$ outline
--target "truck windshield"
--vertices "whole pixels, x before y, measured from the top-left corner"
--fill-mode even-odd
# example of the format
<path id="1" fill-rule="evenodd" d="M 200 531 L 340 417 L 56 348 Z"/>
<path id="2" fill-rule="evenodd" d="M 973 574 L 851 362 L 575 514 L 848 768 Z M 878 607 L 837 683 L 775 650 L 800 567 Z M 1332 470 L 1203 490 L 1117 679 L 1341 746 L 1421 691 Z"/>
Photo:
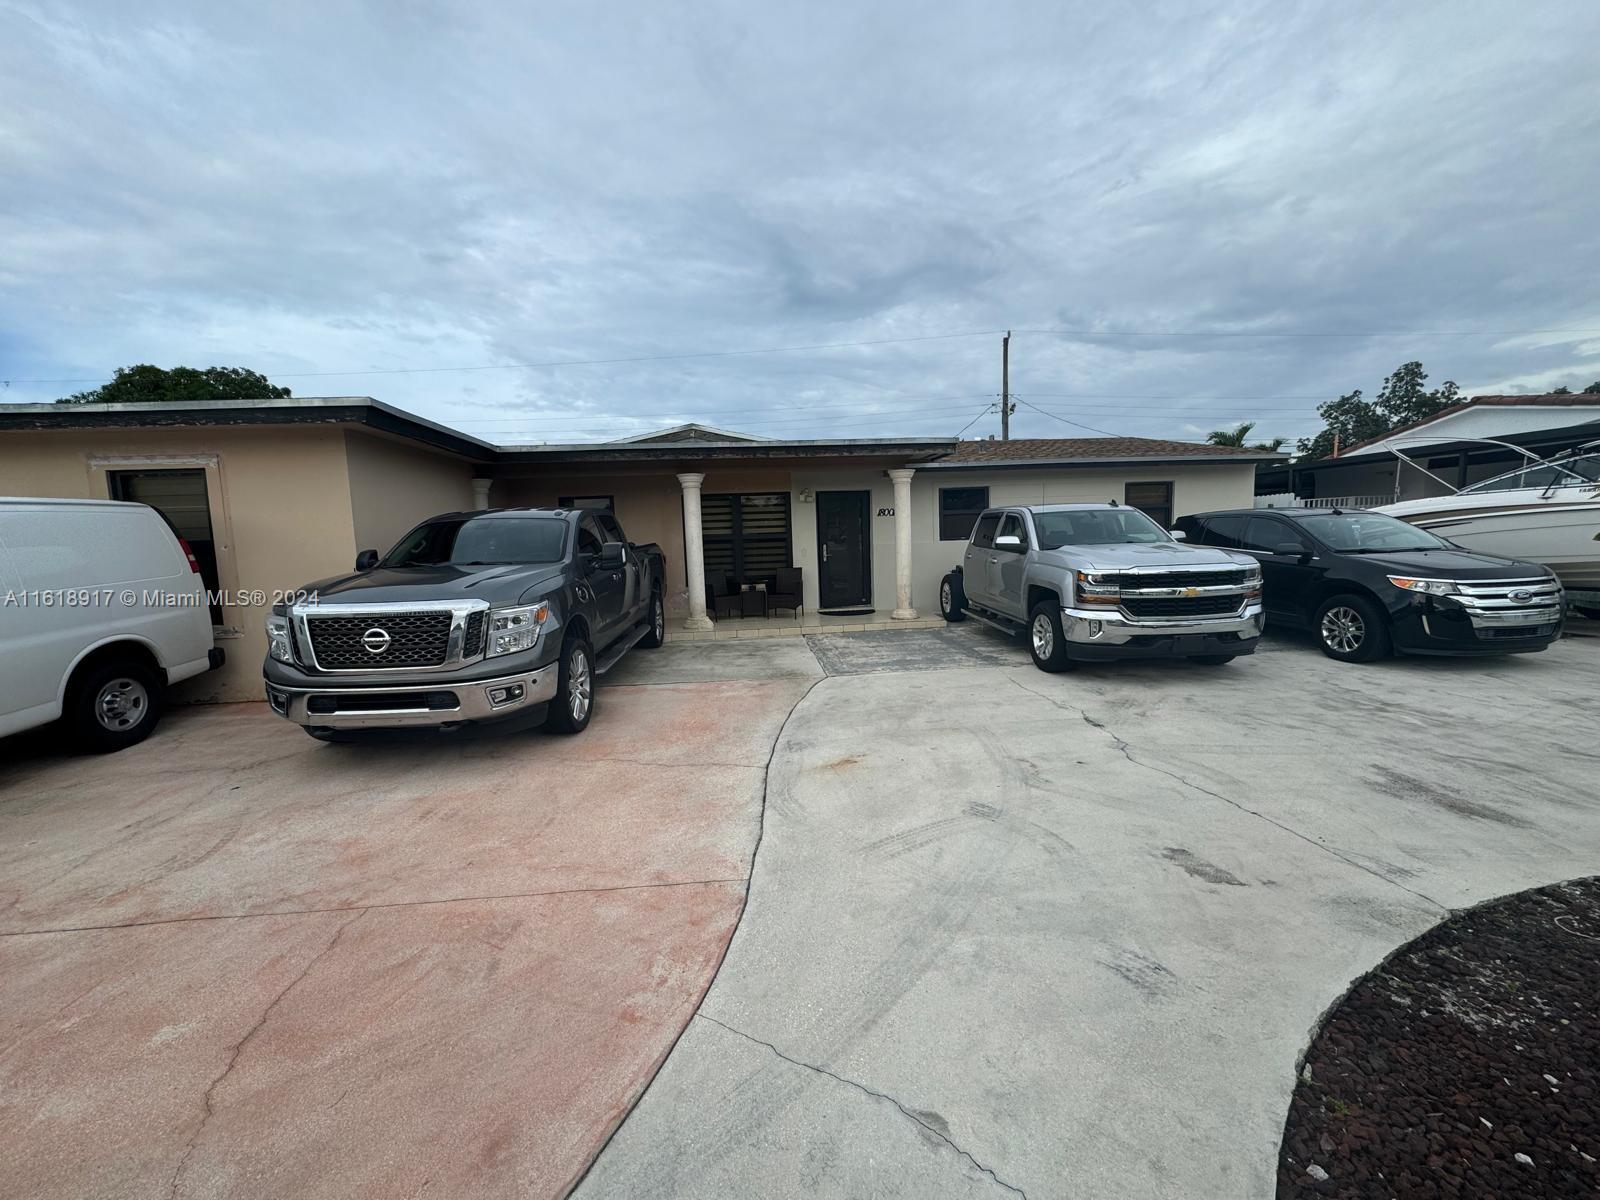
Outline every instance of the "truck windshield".
<path id="1" fill-rule="evenodd" d="M 1165 530 L 1136 509 L 1094 509 L 1034 513 L 1034 523 L 1043 549 L 1053 549 L 1070 545 L 1094 545 L 1165 542 L 1171 539 Z"/>
<path id="2" fill-rule="evenodd" d="M 431 522 L 412 531 L 381 560 L 384 567 L 550 563 L 563 561 L 567 522 L 559 518 L 511 517 L 496 515 Z"/>
<path id="3" fill-rule="evenodd" d="M 1334 550 L 1343 553 L 1360 553 L 1403 550 L 1430 550 L 1452 548 L 1449 543 L 1426 531 L 1384 514 L 1363 512 L 1346 514 L 1319 514 L 1300 518 L 1299 524 Z"/>

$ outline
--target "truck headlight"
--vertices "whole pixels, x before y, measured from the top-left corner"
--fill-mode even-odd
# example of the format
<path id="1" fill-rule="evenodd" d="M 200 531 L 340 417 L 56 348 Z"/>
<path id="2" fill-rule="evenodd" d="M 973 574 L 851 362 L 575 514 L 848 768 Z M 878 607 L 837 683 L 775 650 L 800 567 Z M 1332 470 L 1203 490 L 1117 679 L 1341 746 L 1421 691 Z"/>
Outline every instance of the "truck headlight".
<path id="1" fill-rule="evenodd" d="M 1244 578 L 1245 595 L 1247 599 L 1259 599 L 1262 593 L 1262 571 L 1260 565 L 1256 564 L 1246 568 Z"/>
<path id="2" fill-rule="evenodd" d="M 291 637 L 288 617 L 280 615 L 269 615 L 266 619 L 266 628 L 269 655 L 272 659 L 288 664 L 294 664 L 293 643 Z"/>
<path id="3" fill-rule="evenodd" d="M 1452 581 L 1392 576 L 1388 576 L 1389 582 L 1402 590 L 1433 595 L 1450 595 L 1459 593 L 1459 587 Z"/>
<path id="4" fill-rule="evenodd" d="M 1077 600 L 1080 605 L 1100 605 L 1115 606 L 1120 603 L 1120 576 L 1114 573 L 1077 571 L 1075 575 Z"/>
<path id="5" fill-rule="evenodd" d="M 490 657 L 529 650 L 536 645 L 542 628 L 550 613 L 548 601 L 539 604 L 495 609 L 490 611 L 488 642 L 486 657 Z"/>

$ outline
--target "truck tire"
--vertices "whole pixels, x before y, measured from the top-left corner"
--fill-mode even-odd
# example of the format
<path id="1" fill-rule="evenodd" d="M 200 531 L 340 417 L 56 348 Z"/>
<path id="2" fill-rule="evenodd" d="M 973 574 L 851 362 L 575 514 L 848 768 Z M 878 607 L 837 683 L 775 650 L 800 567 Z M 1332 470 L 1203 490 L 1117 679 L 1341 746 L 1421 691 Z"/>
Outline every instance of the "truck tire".
<path id="1" fill-rule="evenodd" d="M 1327 656 L 1341 662 L 1367 662 L 1388 655 L 1391 649 L 1387 618 L 1370 599 L 1356 594 L 1335 595 L 1323 602 L 1316 612 L 1312 628 L 1320 647 Z"/>
<path id="2" fill-rule="evenodd" d="M 941 582 L 939 596 L 940 610 L 944 620 L 951 623 L 964 621 L 966 604 L 960 576 L 953 572 L 946 575 Z"/>
<path id="3" fill-rule="evenodd" d="M 649 649 L 658 648 L 664 644 L 665 632 L 664 602 L 659 589 L 652 592 L 649 612 L 650 630 L 637 645 Z"/>
<path id="4" fill-rule="evenodd" d="M 1067 654 L 1058 604 L 1048 601 L 1042 601 L 1031 610 L 1027 634 L 1030 652 L 1036 667 L 1044 671 L 1054 673 L 1066 671 L 1073 665 Z"/>
<path id="5" fill-rule="evenodd" d="M 151 667 L 134 658 L 116 659 L 109 658 L 87 668 L 73 682 L 64 707 L 64 718 L 75 741 L 91 752 L 106 753 L 124 749 L 146 739 L 158 723 L 164 700 L 164 682 Z"/>
<path id="6" fill-rule="evenodd" d="M 562 734 L 577 734 L 587 728 L 593 712 L 594 694 L 593 652 L 588 640 L 579 634 L 570 634 L 563 645 L 559 664 L 556 696 L 550 701 L 545 723 L 545 729 Z"/>

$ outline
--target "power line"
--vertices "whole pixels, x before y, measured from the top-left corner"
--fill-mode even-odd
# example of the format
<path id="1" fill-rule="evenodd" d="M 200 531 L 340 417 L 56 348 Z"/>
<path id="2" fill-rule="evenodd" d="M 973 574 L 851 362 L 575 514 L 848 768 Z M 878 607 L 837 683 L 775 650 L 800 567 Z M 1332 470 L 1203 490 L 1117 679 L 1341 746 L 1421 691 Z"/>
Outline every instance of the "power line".
<path id="1" fill-rule="evenodd" d="M 270 373 L 276 379 L 349 377 L 534 369 L 692 360 L 843 349 L 993 336 L 1007 332 L 996 329 L 831 343 L 587 359 L 576 359 L 403 368 L 380 368 Z M 1062 337 L 1101 338 L 1302 338 L 1357 339 L 1403 337 L 1462 337 L 1591 336 L 1600 334 L 1600 329 L 1453 330 L 1271 331 L 1215 330 L 1123 330 L 1052 328 L 1017 328 L 1010 332 Z M 110 374 L 89 378 L 0 379 L 5 386 L 16 384 L 93 384 L 108 381 Z"/>
<path id="2" fill-rule="evenodd" d="M 1035 411 L 1064 423 L 1109 437 L 1121 437 L 1126 435 L 1113 433 L 1091 426 L 1065 418 L 1041 408 L 1018 396 L 1016 396 L 1017 402 Z"/>
<path id="3" fill-rule="evenodd" d="M 981 419 L 984 416 L 994 413 L 996 406 L 992 403 L 985 406 L 965 425 L 953 436 L 958 438 Z"/>
<path id="4" fill-rule="evenodd" d="M 551 368 L 573 366 L 612 365 L 635 363 L 746 356 L 852 348 L 990 336 L 996 331 L 965 332 L 820 344 L 591 359 L 574 359 L 431 367 L 295 372 L 271 372 L 268 378 L 277 379 L 343 377 Z M 4 384 L 75 384 L 104 382 L 112 377 L 108 375 L 95 378 L 6 380 Z"/>

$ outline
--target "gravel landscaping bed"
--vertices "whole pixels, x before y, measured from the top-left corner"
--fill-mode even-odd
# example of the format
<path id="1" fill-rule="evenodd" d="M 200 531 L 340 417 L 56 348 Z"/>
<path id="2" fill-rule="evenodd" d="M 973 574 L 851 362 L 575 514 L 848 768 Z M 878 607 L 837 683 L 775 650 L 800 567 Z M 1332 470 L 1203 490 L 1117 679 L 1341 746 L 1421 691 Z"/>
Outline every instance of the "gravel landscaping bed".
<path id="1" fill-rule="evenodd" d="M 1280 1153 L 1278 1197 L 1322 1196 L 1392 1198 L 1470 1197 L 1474 1200 L 1600 1197 L 1600 876 L 1517 894 L 1454 916 L 1405 947 L 1359 982 L 1329 1016 L 1313 1042 L 1292 1099 Z"/>

